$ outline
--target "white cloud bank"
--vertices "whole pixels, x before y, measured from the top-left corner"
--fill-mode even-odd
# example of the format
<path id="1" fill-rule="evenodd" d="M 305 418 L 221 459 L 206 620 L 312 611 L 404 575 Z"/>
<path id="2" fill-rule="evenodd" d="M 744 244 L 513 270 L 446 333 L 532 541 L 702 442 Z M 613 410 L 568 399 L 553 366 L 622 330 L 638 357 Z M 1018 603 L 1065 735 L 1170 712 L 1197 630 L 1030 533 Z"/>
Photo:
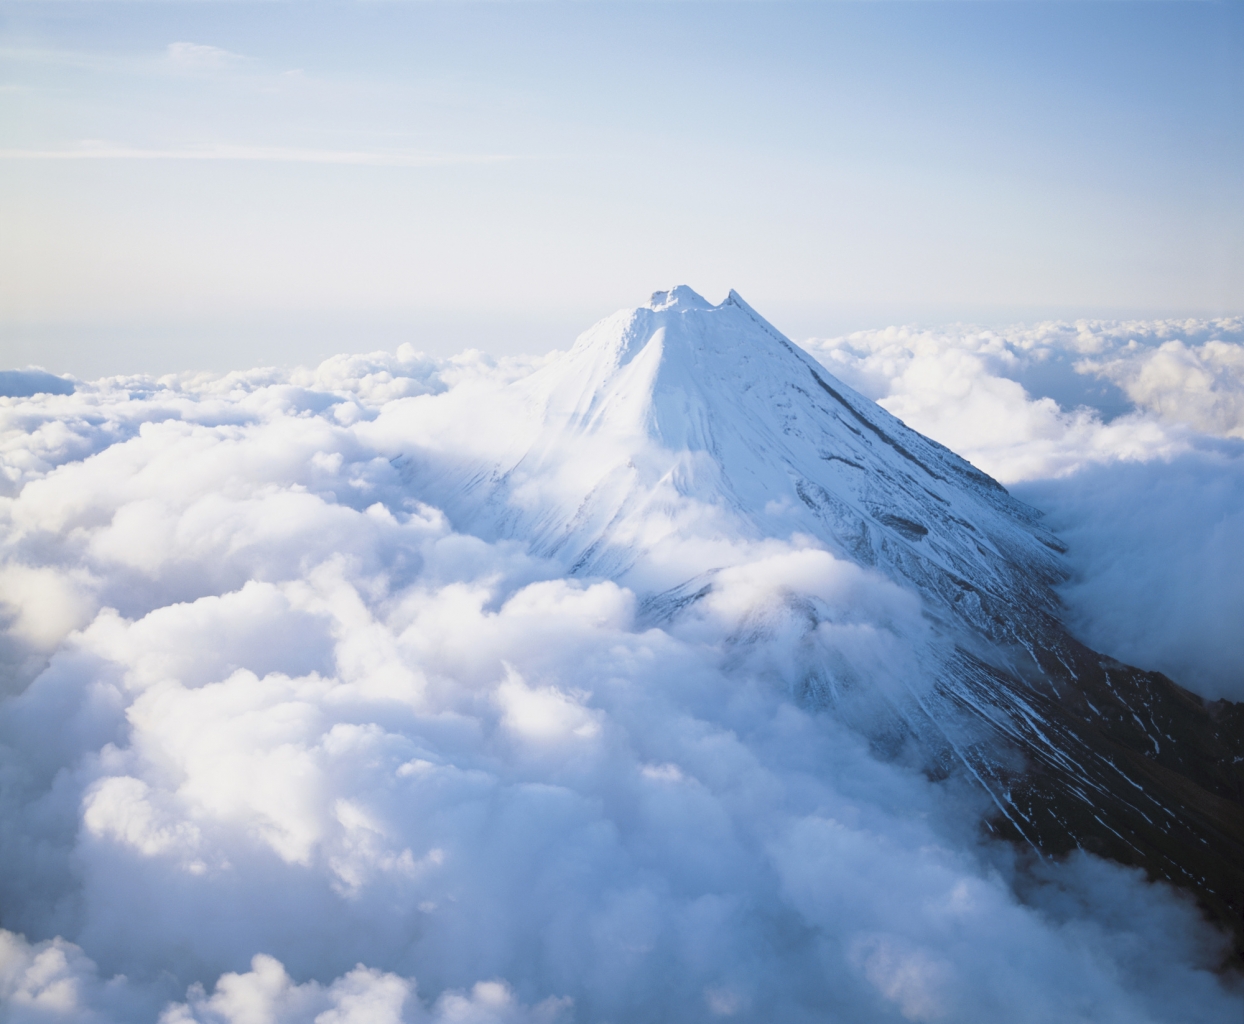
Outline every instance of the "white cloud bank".
<path id="1" fill-rule="evenodd" d="M 1075 577 L 1063 591 L 1070 625 L 1089 645 L 1129 663 L 1165 672 L 1186 687 L 1211 698 L 1244 699 L 1244 558 L 1244 317 L 1209 321 L 1053 323 L 995 331 L 959 327 L 933 331 L 893 328 L 807 344 L 826 366 L 915 428 L 959 452 L 1049 515 L 1048 524 L 1066 540 Z"/>
<path id="2" fill-rule="evenodd" d="M 1090 856 L 1030 870 L 976 844 L 974 795 L 874 759 L 860 738 L 793 699 L 808 658 L 834 657 L 866 685 L 893 686 L 922 638 L 917 601 L 890 583 L 800 541 L 740 545 L 711 600 L 669 631 L 643 627 L 635 594 L 611 582 L 572 581 L 513 542 L 489 543 L 462 534 L 402 480 L 392 461 L 413 447 L 445 443 L 445 417 L 469 411 L 470 447 L 505 441 L 488 396 L 527 367 L 470 356 L 436 364 L 405 348 L 394 355 L 335 358 L 314 371 L 104 380 L 65 394 L 0 399 L 0 455 L 4 695 L 0 716 L 0 1021 L 230 1022 L 809 1021 L 1236 1021 L 1242 1003 L 1210 970 L 1222 948 L 1183 897 Z M 1097 465 L 1121 474 L 1118 494 L 1143 486 L 1124 472 L 1203 450 L 1169 410 L 1106 422 L 1025 399 L 950 343 L 927 363 L 994 401 L 1001 392 L 1052 432 L 994 450 L 1067 476 Z M 933 402 L 924 370 L 893 390 L 952 424 L 963 401 Z M 1094 507 L 1071 496 L 1062 504 L 1073 539 Z M 742 660 L 733 640 L 745 632 L 757 643 Z M 822 610 L 810 631 L 800 608 Z"/>

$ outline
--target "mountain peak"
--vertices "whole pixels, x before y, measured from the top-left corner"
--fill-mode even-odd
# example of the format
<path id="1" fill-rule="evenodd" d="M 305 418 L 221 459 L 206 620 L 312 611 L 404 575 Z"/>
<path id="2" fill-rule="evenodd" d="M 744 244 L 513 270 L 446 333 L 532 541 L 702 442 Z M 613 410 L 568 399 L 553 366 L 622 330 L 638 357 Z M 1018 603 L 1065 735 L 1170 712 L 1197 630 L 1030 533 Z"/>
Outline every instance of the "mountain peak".
<path id="1" fill-rule="evenodd" d="M 678 285 L 670 289 L 654 292 L 647 304 L 646 308 L 656 311 L 679 310 L 706 310 L 717 308 L 688 286 L 684 285 Z"/>

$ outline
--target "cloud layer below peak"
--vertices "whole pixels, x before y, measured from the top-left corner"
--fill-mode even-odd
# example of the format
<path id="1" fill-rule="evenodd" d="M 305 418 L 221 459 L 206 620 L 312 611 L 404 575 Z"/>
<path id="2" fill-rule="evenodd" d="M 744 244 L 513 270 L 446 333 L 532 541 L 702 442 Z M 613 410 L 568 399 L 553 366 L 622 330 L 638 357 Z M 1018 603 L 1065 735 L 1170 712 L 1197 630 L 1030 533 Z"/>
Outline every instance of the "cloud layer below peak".
<path id="1" fill-rule="evenodd" d="M 734 544 L 711 597 L 667 629 L 646 626 L 637 593 L 608 580 L 577 580 L 515 543 L 463 535 L 397 468 L 413 445 L 452 445 L 445 423 L 471 410 L 472 446 L 505 433 L 490 397 L 540 361 L 431 360 L 407 349 L 332 360 L 313 370 L 98 380 L 67 393 L 0 399 L 5 690 L 0 716 L 0 1020 L 212 1022 L 525 1022 L 631 1020 L 1144 1021 L 1235 1019 L 1240 1001 L 1211 971 L 1223 947 L 1180 895 L 1089 856 L 1032 866 L 978 841 L 979 796 L 873 755 L 864 739 L 798 698 L 810 665 L 829 663 L 862 691 L 917 684 L 928 632 L 918 597 L 799 538 Z M 1217 486 L 1228 509 L 1240 456 L 1231 437 L 1212 442 L 1161 414 L 1053 411 L 954 343 L 923 357 L 909 337 L 907 371 L 892 373 L 887 404 L 919 390 L 935 426 L 963 396 L 932 403 L 932 368 L 1064 428 L 1050 455 L 1007 449 L 1028 484 L 1053 488 L 1046 507 L 1075 548 L 1103 507 L 1083 481 L 1113 479 L 1120 505 L 1143 488 L 1160 517 L 1187 488 Z M 1113 598 L 1112 570 L 1081 561 L 1082 581 L 1085 607 Z M 1178 573 L 1189 590 L 1205 550 L 1187 529 Z M 1075 436 L 1124 437 L 1131 439 L 1068 457 Z M 1190 483 L 1160 484 L 1198 458 Z M 1234 543 L 1237 521 L 1225 516 L 1218 545 Z M 856 339 L 857 384 L 872 371 Z"/>

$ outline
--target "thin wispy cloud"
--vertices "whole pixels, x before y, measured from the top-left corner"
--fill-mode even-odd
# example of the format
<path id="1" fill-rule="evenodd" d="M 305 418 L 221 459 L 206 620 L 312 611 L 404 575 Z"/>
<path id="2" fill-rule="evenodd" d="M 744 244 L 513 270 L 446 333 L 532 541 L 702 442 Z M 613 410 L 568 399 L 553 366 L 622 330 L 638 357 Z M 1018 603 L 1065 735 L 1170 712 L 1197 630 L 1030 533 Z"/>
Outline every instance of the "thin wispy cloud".
<path id="1" fill-rule="evenodd" d="M 212 45 L 183 41 L 174 41 L 163 47 L 128 53 L 28 45 L 0 46 L 0 58 L 15 66 L 60 68 L 114 75 L 135 75 L 181 73 L 188 71 L 213 71 L 236 70 L 241 66 L 259 64 L 254 58 Z"/>
<path id="2" fill-rule="evenodd" d="M 518 158 L 507 154 L 444 154 L 401 151 L 347 150 L 263 146 L 225 145 L 179 148 L 145 148 L 103 144 L 84 146 L 77 149 L 0 149 L 0 160 L 105 160 L 224 161 L 420 167 L 507 162 Z"/>
<path id="3" fill-rule="evenodd" d="M 182 41 L 178 41 L 169 44 L 166 51 L 166 59 L 179 68 L 197 71 L 216 71 L 234 67 L 248 60 L 244 56 L 216 46 Z"/>

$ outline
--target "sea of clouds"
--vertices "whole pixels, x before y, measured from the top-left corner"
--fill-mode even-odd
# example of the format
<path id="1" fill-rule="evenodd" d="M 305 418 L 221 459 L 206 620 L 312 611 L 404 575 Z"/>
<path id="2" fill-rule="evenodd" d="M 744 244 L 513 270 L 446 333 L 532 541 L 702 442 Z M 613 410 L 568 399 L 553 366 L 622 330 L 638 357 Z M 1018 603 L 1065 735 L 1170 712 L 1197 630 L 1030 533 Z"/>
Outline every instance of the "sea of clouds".
<path id="1" fill-rule="evenodd" d="M 797 699 L 807 669 L 830 658 L 863 687 L 910 683 L 925 636 L 918 597 L 801 539 L 737 545 L 714 593 L 666 630 L 646 626 L 638 595 L 608 580 L 579 580 L 515 542 L 465 536 L 398 468 L 421 445 L 447 460 L 445 422 L 462 423 L 464 451 L 506 441 L 494 396 L 541 360 L 426 359 L 405 346 L 395 354 L 337 357 L 312 370 L 110 379 L 33 394 L 28 371 L 0 402 L 0 687 L 0 1020 L 225 1024 L 610 1021 L 1237 1021 L 1239 985 L 1212 972 L 1224 947 L 1183 895 L 1089 856 L 1036 864 L 978 838 L 979 794 L 874 756 L 861 736 Z M 1040 505 L 1071 547 L 1068 617 L 1088 642 L 1211 696 L 1244 696 L 1244 653 L 1229 623 L 1244 621 L 1244 592 L 1229 568 L 1244 555 L 1244 322 L 1048 325 L 1005 332 L 890 330 L 807 344 L 833 372 Z"/>

